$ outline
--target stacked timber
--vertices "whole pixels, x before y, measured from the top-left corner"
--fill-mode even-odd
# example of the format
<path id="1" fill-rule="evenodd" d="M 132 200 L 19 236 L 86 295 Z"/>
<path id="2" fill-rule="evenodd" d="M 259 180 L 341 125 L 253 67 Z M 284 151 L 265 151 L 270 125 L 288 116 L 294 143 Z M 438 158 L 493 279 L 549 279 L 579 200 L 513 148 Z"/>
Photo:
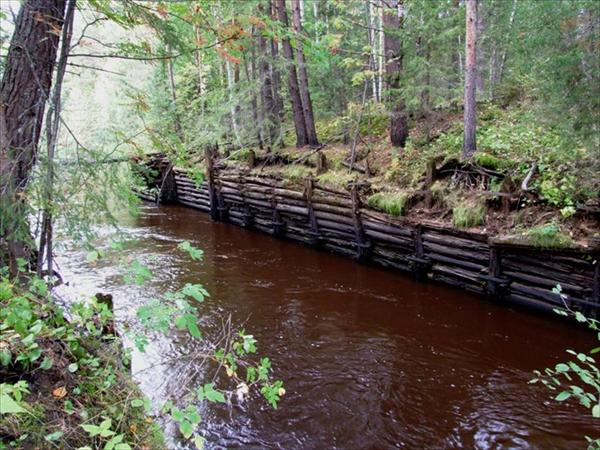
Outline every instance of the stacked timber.
<path id="1" fill-rule="evenodd" d="M 419 279 L 430 279 L 502 300 L 508 300 L 548 309 L 563 306 L 597 316 L 600 302 L 599 248 L 548 250 L 498 241 L 483 233 L 467 232 L 430 223 L 418 223 L 376 211 L 362 204 L 358 187 L 354 185 L 350 192 L 319 185 L 314 179 L 292 186 L 278 175 L 259 173 L 245 169 L 233 169 L 211 164 L 207 180 L 199 184 L 193 181 L 184 170 L 170 169 L 160 159 L 162 170 L 172 170 L 178 203 L 210 213 L 213 218 L 325 249 L 357 259 L 412 273 Z M 157 195 L 150 192 L 137 192 L 140 197 L 155 200 Z M 552 291 L 559 283 L 563 291 L 559 294 Z"/>

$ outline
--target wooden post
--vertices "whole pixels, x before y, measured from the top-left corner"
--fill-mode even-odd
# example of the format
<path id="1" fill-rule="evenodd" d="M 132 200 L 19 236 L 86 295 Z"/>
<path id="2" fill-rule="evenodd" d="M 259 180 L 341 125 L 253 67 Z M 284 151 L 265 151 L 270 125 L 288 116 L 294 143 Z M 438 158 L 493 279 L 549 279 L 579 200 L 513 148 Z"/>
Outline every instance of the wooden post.
<path id="1" fill-rule="evenodd" d="M 252 169 L 256 166 L 256 153 L 252 150 L 249 151 L 248 160 L 248 166 L 251 170 Z"/>
<path id="2" fill-rule="evenodd" d="M 423 244 L 422 231 L 422 224 L 417 224 L 414 230 L 414 243 L 415 253 L 407 258 L 411 263 L 413 269 L 413 273 L 416 279 L 421 280 L 426 280 L 431 264 L 428 258 L 425 257 Z"/>
<path id="3" fill-rule="evenodd" d="M 328 163 L 325 154 L 321 152 L 317 152 L 317 174 L 321 174 L 327 171 L 328 169 Z"/>
<path id="4" fill-rule="evenodd" d="M 352 214 L 354 223 L 355 235 L 355 245 L 357 249 L 355 260 L 361 262 L 367 259 L 371 245 L 365 234 L 360 214 L 361 203 L 360 194 L 356 183 L 354 183 L 351 188 L 352 210 Z"/>
<path id="5" fill-rule="evenodd" d="M 245 180 L 243 176 L 244 175 L 240 175 L 239 180 L 240 185 L 240 189 L 239 189 L 243 204 L 243 219 L 242 226 L 248 228 L 252 226 L 254 217 L 250 206 L 245 197 Z"/>
<path id="6" fill-rule="evenodd" d="M 313 245 L 317 245 L 319 241 L 320 236 L 317 219 L 314 212 L 314 208 L 312 202 L 313 189 L 314 185 L 314 180 L 311 178 L 307 178 L 305 182 L 305 196 L 307 204 L 309 223 L 309 229 L 307 233 L 309 237 L 308 241 Z"/>
<path id="7" fill-rule="evenodd" d="M 157 203 L 161 204 L 176 203 L 177 201 L 177 187 L 174 176 L 173 165 L 167 162 L 167 164 L 162 166 L 161 169 L 160 188 L 156 199 Z"/>
<path id="8" fill-rule="evenodd" d="M 272 234 L 275 236 L 282 236 L 285 232 L 285 223 L 282 219 L 281 215 L 277 208 L 277 201 L 276 196 L 272 191 L 270 200 L 273 213 L 272 216 Z"/>
<path id="9" fill-rule="evenodd" d="M 488 271 L 487 275 L 481 275 L 477 278 L 485 282 L 486 286 L 485 290 L 486 294 L 492 298 L 502 298 L 506 293 L 507 288 L 510 284 L 510 280 L 507 278 L 502 276 L 501 263 L 501 250 L 491 242 L 488 244 L 490 251 L 489 256 Z"/>
<path id="10" fill-rule="evenodd" d="M 210 206 L 210 213 L 211 219 L 215 220 L 219 220 L 218 200 L 216 190 L 215 188 L 214 173 L 213 148 L 210 146 L 205 147 L 205 159 L 207 163 L 207 180 L 209 196 Z"/>

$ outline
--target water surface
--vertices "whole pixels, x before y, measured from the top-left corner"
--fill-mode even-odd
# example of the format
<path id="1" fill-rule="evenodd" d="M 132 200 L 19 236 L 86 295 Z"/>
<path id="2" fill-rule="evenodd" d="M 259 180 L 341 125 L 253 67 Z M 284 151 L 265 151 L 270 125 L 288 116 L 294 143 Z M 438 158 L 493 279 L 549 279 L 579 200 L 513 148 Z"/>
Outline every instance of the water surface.
<path id="1" fill-rule="evenodd" d="M 126 250 L 131 258 L 139 258 L 155 270 L 155 277 L 143 287 L 124 286 L 120 268 L 108 258 L 91 267 L 82 251 L 66 251 L 58 261 L 72 292 L 112 292 L 116 311 L 120 319 L 133 316 L 137 307 L 160 293 L 182 287 L 187 282 L 205 284 L 212 297 L 200 307 L 204 330 L 218 329 L 227 313 L 259 340 L 259 351 L 272 359 L 276 377 L 284 380 L 287 393 L 276 411 L 254 397 L 244 404 L 211 406 L 203 412 L 202 432 L 212 448 L 338 449 L 439 448 L 499 449 L 510 448 L 568 449 L 585 447 L 583 436 L 600 434 L 584 409 L 571 403 L 556 404 L 542 386 L 526 384 L 535 369 L 551 366 L 566 358 L 566 347 L 587 350 L 593 346 L 594 337 L 553 317 L 490 302 L 451 287 L 414 282 L 408 275 L 356 264 L 352 260 L 226 224 L 211 222 L 206 214 L 178 206 L 144 206 L 140 218 L 123 225 L 125 233 L 138 241 Z M 143 389 L 157 404 L 172 393 L 183 393 L 196 381 L 206 381 L 207 371 L 197 360 L 176 361 L 176 356 L 199 345 L 183 335 L 174 335 L 169 339 L 154 339 L 147 355 L 134 354 L 133 366 Z M 205 251 L 203 262 L 193 262 L 175 248 L 181 240 L 188 240 Z M 173 360 L 167 365 L 155 365 L 162 359 Z M 173 426 L 167 430 L 176 436 Z"/>

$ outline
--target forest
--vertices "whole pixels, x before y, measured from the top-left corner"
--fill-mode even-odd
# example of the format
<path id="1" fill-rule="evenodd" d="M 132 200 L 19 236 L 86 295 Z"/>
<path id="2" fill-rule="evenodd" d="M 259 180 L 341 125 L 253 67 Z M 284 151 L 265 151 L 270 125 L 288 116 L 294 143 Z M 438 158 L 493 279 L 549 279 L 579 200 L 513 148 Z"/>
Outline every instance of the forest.
<path id="1" fill-rule="evenodd" d="M 545 448 L 600 447 L 596 429 L 600 413 L 600 373 L 593 355 L 598 349 L 600 213 L 600 1 L 589 0 L 0 0 L 0 448 L 394 448 L 510 447 Z M 336 316 L 330 309 L 337 292 L 349 301 L 372 302 L 390 295 L 397 308 L 404 297 L 387 285 L 394 280 L 420 304 L 436 299 L 472 302 L 471 293 L 497 301 L 463 311 L 464 316 L 438 317 L 446 305 L 423 312 L 435 333 L 464 320 L 473 332 L 485 317 L 499 315 L 489 327 L 512 321 L 496 309 L 511 299 L 552 312 L 541 319 L 526 309 L 504 334 L 528 340 L 541 329 L 535 366 L 518 359 L 523 347 L 506 347 L 504 366 L 514 368 L 509 391 L 553 402 L 539 418 L 549 429 L 568 416 L 556 442 L 525 427 L 523 443 L 518 423 L 478 440 L 476 430 L 412 434 L 401 436 L 403 428 L 429 429 L 421 416 L 388 421 L 388 412 L 373 420 L 383 429 L 378 437 L 349 438 L 327 422 L 350 425 L 352 415 L 308 416 L 296 433 L 275 424 L 292 423 L 296 404 L 314 401 L 301 398 L 299 381 L 318 377 L 299 362 L 321 344 L 304 347 L 323 328 L 303 328 L 294 339 L 272 331 L 311 312 L 315 318 Z M 371 364 L 381 369 L 366 377 L 382 392 L 376 410 L 404 411 L 415 403 L 383 404 L 404 389 L 377 378 L 385 372 L 391 381 L 403 370 L 383 363 L 392 350 Z M 399 331 L 385 321 L 391 312 L 379 305 L 364 314 L 372 337 L 388 326 L 389 341 L 399 345 Z M 275 249 L 251 233 L 258 231 L 317 247 L 314 257 L 297 248 Z M 349 256 L 361 263 L 357 280 L 334 281 L 352 270 L 336 259 L 321 264 L 322 250 Z M 396 281 L 396 268 L 417 279 L 455 285 L 430 293 L 413 280 Z M 328 392 L 324 381 L 314 398 L 323 398 L 322 411 L 334 411 L 339 395 Z M 349 375 L 370 357 L 366 339 L 354 362 L 347 361 Z M 497 368 L 483 356 L 463 379 Z M 316 358 L 315 369 L 338 381 L 345 375 Z M 310 269 L 289 280 L 297 253 Z M 474 360 L 454 360 L 449 348 L 442 360 L 460 370 Z M 369 401 L 356 399 L 358 376 L 348 375 L 351 397 L 365 408 Z M 512 406 L 488 420 L 536 413 L 536 409 L 513 413 Z M 241 224 L 247 240 L 217 227 Z M 266 276 L 260 262 L 286 258 Z M 487 353 L 498 343 L 468 348 L 464 354 Z M 337 329 L 327 339 L 360 339 Z M 272 294 L 252 293 L 257 285 L 272 287 Z M 313 431 L 311 417 L 332 434 Z M 434 350 L 423 366 L 435 372 Z M 230 293 L 219 282 L 243 287 Z M 313 312 L 310 299 L 320 299 L 321 307 Z M 295 291 L 277 290 L 301 281 Z M 463 392 L 468 399 L 483 383 Z M 499 393 L 488 401 L 503 404 Z M 161 379 L 170 389 L 147 380 Z M 253 303 L 264 295 L 270 304 Z M 462 345 L 470 339 L 449 337 Z"/>

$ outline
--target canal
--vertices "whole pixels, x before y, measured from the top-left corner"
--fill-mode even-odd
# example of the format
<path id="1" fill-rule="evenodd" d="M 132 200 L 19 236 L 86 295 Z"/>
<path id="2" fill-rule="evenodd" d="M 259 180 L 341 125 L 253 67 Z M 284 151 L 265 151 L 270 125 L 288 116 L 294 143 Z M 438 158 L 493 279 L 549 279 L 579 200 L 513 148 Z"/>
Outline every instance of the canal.
<path id="1" fill-rule="evenodd" d="M 207 334 L 218 329 L 230 313 L 232 324 L 241 325 L 258 340 L 260 353 L 272 359 L 275 378 L 283 380 L 287 392 L 276 411 L 257 398 L 230 405 L 207 405 L 200 426 L 210 448 L 343 449 L 531 448 L 548 449 L 584 448 L 584 435 L 598 435 L 589 414 L 576 404 L 554 402 L 544 387 L 528 384 L 533 370 L 551 366 L 567 358 L 566 347 L 587 351 L 594 345 L 594 336 L 547 315 L 492 303 L 458 289 L 413 281 L 409 276 L 379 268 L 355 264 L 351 260 L 227 224 L 212 222 L 205 213 L 179 206 L 153 206 L 145 204 L 139 217 L 123 221 L 124 236 L 136 240 L 120 251 L 143 262 L 153 269 L 154 277 L 142 287 L 123 284 L 122 268 L 109 257 L 90 264 L 82 250 L 66 249 L 57 262 L 69 285 L 60 289 L 66 297 L 106 291 L 114 296 L 115 313 L 121 323 L 133 318 L 138 307 L 163 292 L 178 289 L 186 283 L 203 283 L 212 296 L 200 306 L 202 317 L 201 327 Z M 190 350 L 198 343 L 178 333 L 151 340 L 147 354 L 133 353 L 132 368 L 143 390 L 157 405 L 207 376 L 208 369 L 201 361 L 177 361 L 177 356 Z M 175 248 L 183 239 L 204 250 L 204 260 L 195 262 Z M 164 423 L 173 447 L 183 447 L 172 424 Z M 99 246 L 110 254 L 107 230 Z"/>

